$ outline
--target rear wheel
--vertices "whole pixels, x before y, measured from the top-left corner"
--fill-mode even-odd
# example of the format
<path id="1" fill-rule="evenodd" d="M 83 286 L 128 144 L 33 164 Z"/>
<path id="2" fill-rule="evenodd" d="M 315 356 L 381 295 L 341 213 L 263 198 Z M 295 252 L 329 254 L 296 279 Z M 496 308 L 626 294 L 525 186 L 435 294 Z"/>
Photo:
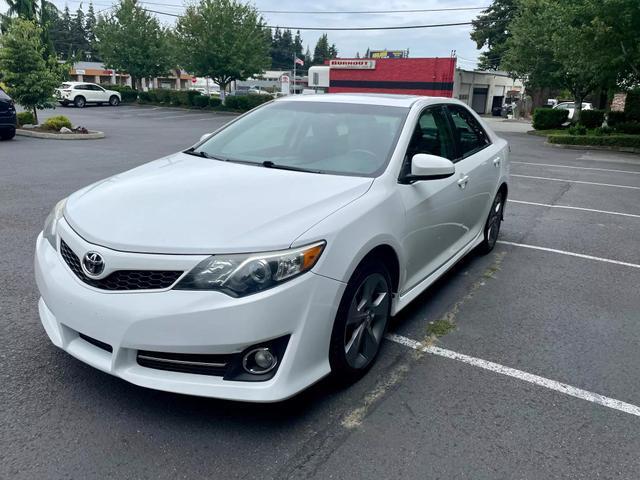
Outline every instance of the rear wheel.
<path id="1" fill-rule="evenodd" d="M 120 100 L 117 96 L 113 95 L 114 96 L 111 96 L 109 100 L 109 104 L 112 106 L 118 106 L 120 102 Z"/>
<path id="2" fill-rule="evenodd" d="M 382 262 L 371 260 L 360 265 L 348 283 L 339 307 L 332 333 L 329 356 L 332 373 L 339 381 L 350 383 L 364 375 L 373 364 L 378 354 L 390 318 L 392 293 L 390 275 Z"/>
<path id="3" fill-rule="evenodd" d="M 86 104 L 86 100 L 85 98 L 81 96 L 77 96 L 74 100 L 74 105 L 78 108 L 84 108 Z"/>
<path id="4" fill-rule="evenodd" d="M 484 232 L 484 241 L 478 246 L 478 251 L 483 254 L 487 254 L 493 250 L 497 241 L 499 234 L 501 223 L 503 219 L 504 203 L 506 199 L 503 191 L 499 191 L 494 200 L 485 225 Z"/>

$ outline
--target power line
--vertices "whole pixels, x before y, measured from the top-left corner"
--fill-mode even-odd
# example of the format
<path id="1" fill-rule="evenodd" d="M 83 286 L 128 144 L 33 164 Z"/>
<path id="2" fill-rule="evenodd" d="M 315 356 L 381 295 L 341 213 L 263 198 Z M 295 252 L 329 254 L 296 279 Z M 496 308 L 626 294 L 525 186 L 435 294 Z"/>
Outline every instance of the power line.
<path id="1" fill-rule="evenodd" d="M 279 26 L 265 25 L 266 28 L 278 28 L 286 30 L 304 30 L 327 31 L 362 31 L 385 30 L 421 29 L 442 27 L 459 26 L 471 25 L 471 22 L 459 22 L 457 23 L 431 24 L 423 25 L 396 26 L 376 27 L 309 27 L 287 26 Z M 179 18 L 181 15 L 149 9 L 145 9 L 141 9 L 147 12 Z"/>
<path id="2" fill-rule="evenodd" d="M 449 8 L 425 9 L 393 10 L 371 10 L 349 11 L 300 11 L 278 10 L 259 10 L 263 13 L 284 14 L 305 14 L 312 15 L 335 14 L 383 14 L 406 13 L 438 12 L 457 11 L 484 10 L 489 7 L 451 7 Z M 149 2 L 141 2 L 144 3 L 151 3 Z"/>

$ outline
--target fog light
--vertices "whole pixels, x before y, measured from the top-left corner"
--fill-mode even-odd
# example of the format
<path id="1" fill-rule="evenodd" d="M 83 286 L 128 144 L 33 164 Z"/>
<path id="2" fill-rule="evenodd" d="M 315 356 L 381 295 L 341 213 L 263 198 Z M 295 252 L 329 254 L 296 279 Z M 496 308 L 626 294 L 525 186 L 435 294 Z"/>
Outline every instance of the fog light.
<path id="1" fill-rule="evenodd" d="M 249 373 L 258 375 L 260 374 L 264 374 L 272 370 L 277 364 L 278 359 L 271 351 L 268 347 L 263 347 L 250 350 L 243 358 L 243 369 Z"/>

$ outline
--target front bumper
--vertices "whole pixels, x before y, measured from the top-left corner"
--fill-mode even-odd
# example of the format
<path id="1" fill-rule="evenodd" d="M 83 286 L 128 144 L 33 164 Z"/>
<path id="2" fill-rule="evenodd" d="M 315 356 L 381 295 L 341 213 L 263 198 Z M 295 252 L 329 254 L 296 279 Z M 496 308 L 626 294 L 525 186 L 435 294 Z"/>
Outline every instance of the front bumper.
<path id="1" fill-rule="evenodd" d="M 272 289 L 243 298 L 233 298 L 219 292 L 165 290 L 141 292 L 113 292 L 101 291 L 84 284 L 68 267 L 59 254 L 40 234 L 37 241 L 35 263 L 36 280 L 40 291 L 39 310 L 41 322 L 53 343 L 87 364 L 140 386 L 178 393 L 243 401 L 270 402 L 282 400 L 294 395 L 330 373 L 328 354 L 331 330 L 339 302 L 345 287 L 343 283 L 310 272 Z M 232 354 L 240 352 L 250 346 L 284 336 L 291 336 L 274 378 L 261 382 L 228 381 L 219 376 L 175 372 L 143 367 L 136 362 L 138 350 L 191 354 Z M 63 224 L 61 234 L 81 253 L 98 248 L 113 259 L 135 255 L 110 250 L 87 243 Z M 104 343 L 113 349 L 109 352 L 81 338 L 81 334 Z M 201 257 L 195 256 L 193 262 L 194 267 Z"/>

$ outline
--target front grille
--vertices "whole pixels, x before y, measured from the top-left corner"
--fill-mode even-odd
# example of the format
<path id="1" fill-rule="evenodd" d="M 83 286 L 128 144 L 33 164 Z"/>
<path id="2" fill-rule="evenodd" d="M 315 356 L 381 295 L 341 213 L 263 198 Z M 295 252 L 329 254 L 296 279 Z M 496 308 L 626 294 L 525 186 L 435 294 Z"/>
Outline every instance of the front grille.
<path id="1" fill-rule="evenodd" d="M 179 271 L 139 270 L 121 270 L 113 272 L 103 279 L 91 279 L 83 272 L 79 258 L 63 240 L 61 240 L 60 247 L 60 252 L 66 263 L 76 276 L 85 283 L 93 287 L 105 290 L 118 291 L 143 290 L 163 289 L 169 287 L 174 284 L 183 272 Z"/>
<path id="2" fill-rule="evenodd" d="M 144 367 L 169 371 L 206 375 L 219 376 L 224 376 L 233 355 L 215 354 L 192 354 L 170 353 L 147 351 L 138 351 L 137 358 L 137 363 Z"/>
<path id="3" fill-rule="evenodd" d="M 80 338 L 89 343 L 97 347 L 110 353 L 114 352 L 113 351 L 113 348 L 108 344 L 88 336 L 81 333 L 78 333 Z"/>

